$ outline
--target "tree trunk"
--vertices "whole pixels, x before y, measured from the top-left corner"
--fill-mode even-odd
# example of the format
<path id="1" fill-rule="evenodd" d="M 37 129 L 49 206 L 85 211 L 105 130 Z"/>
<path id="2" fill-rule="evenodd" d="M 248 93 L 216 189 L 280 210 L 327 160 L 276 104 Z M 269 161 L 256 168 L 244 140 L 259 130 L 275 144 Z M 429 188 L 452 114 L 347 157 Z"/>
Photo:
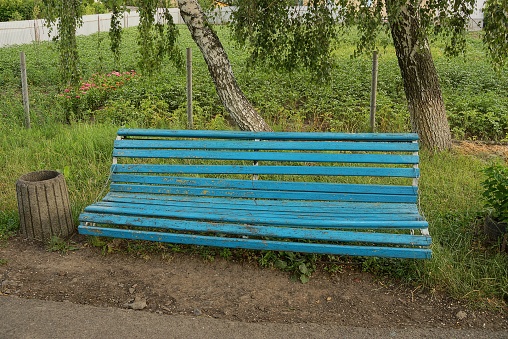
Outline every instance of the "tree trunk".
<path id="1" fill-rule="evenodd" d="M 418 15 L 418 9 L 408 2 L 400 8 L 400 1 L 394 0 L 387 0 L 386 4 L 391 32 L 402 77 L 413 131 L 419 134 L 422 146 L 435 151 L 449 149 L 451 145 L 451 135 L 436 69 L 434 65 L 428 42 L 420 27 Z"/>
<path id="2" fill-rule="evenodd" d="M 209 71 L 214 83 L 218 94 L 226 109 L 234 120 L 242 130 L 263 131 L 270 131 L 271 129 L 250 103 L 239 87 L 234 76 L 228 57 L 219 39 L 213 30 L 209 27 L 204 14 L 196 0 L 178 0 L 178 6 L 183 19 L 189 29 L 193 39 L 197 44 L 201 51 L 208 66 Z"/>

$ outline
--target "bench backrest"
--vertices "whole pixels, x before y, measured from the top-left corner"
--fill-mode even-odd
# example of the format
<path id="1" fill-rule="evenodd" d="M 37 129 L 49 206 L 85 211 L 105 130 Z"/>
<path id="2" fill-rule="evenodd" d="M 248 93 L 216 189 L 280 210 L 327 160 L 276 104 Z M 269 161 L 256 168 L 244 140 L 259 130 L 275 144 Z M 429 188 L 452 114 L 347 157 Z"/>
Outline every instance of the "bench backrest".
<path id="1" fill-rule="evenodd" d="M 262 132 L 120 129 L 114 145 L 111 191 L 124 191 L 140 193 L 150 193 L 268 199 L 413 203 L 417 201 L 417 180 L 419 176 L 418 136 L 414 134 L 374 134 Z"/>

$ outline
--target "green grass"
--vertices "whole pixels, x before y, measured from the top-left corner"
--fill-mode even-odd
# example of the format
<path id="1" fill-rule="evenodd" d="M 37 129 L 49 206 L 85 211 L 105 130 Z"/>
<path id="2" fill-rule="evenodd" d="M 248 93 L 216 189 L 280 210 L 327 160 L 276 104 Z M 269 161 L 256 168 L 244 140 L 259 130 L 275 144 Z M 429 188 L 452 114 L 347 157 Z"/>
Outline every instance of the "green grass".
<path id="1" fill-rule="evenodd" d="M 110 125 L 92 125 L 84 124 L 64 125 L 56 124 L 52 126 L 47 126 L 28 130 L 20 127 L 2 128 L 0 139 L 0 192 L 0 212 L 1 228 L 12 229 L 12 220 L 16 220 L 12 212 L 16 210 L 16 203 L 15 182 L 22 175 L 29 172 L 45 169 L 53 169 L 66 173 L 66 180 L 73 203 L 73 212 L 77 213 L 88 203 L 96 198 L 106 181 L 111 163 L 111 151 L 117 127 Z"/>
<path id="2" fill-rule="evenodd" d="M 480 183 L 483 179 L 482 169 L 486 166 L 486 161 L 470 156 L 448 153 L 441 153 L 432 155 L 424 154 L 421 165 L 422 171 L 421 186 L 421 207 L 430 223 L 430 231 L 433 238 L 433 259 L 424 264 L 426 280 L 429 286 L 449 291 L 455 296 L 486 300 L 494 295 L 508 300 L 508 256 L 499 252 L 497 247 L 486 247 L 482 230 L 482 220 L 484 211 L 481 194 L 482 190 Z"/>
<path id="3" fill-rule="evenodd" d="M 73 217 L 77 218 L 82 209 L 102 195 L 111 162 L 111 150 L 117 127 L 124 126 L 185 128 L 185 74 L 168 63 L 152 78 L 143 77 L 126 85 L 111 93 L 101 110 L 88 113 L 86 120 L 64 125 L 66 114 L 58 98 L 64 88 L 58 84 L 57 54 L 52 43 L 43 43 L 0 49 L 0 185 L 0 240 L 6 240 L 16 232 L 19 221 L 16 203 L 15 182 L 22 174 L 43 169 L 56 169 L 65 173 L 71 201 Z M 494 300 L 498 306 L 508 299 L 508 256 L 499 253 L 496 248 L 484 246 L 481 230 L 482 204 L 480 183 L 483 177 L 481 170 L 488 165 L 488 160 L 449 152 L 437 154 L 422 153 L 420 189 L 421 208 L 429 222 L 433 242 L 433 259 L 426 261 L 380 259 L 357 259 L 363 269 L 388 277 L 431 289 L 447 291 L 455 297 L 478 301 Z M 245 64 L 246 53 L 229 41 L 226 29 L 219 29 L 240 85 L 247 96 L 276 130 L 323 130 L 357 132 L 368 130 L 371 61 L 366 57 L 350 59 L 353 47 L 349 41 L 338 42 L 331 82 L 326 84 L 312 83 L 310 74 L 304 71 L 287 74 L 260 67 L 250 68 Z M 502 139 L 507 133 L 508 91 L 508 73 L 495 74 L 485 61 L 477 38 L 471 37 L 469 53 L 464 58 L 446 59 L 437 48 L 433 51 L 455 137 Z M 391 132 L 408 131 L 408 116 L 401 79 L 393 49 L 389 47 L 380 57 L 377 130 Z M 181 48 L 192 47 L 194 58 L 194 99 L 197 128 L 231 129 L 215 91 L 202 57 L 186 31 L 182 28 Z M 113 61 L 107 50 L 107 38 L 99 49 L 96 35 L 79 39 L 83 78 L 87 79 L 95 72 L 107 73 L 113 70 Z M 23 117 L 19 79 L 19 50 L 24 50 L 27 56 L 33 129 L 22 129 Z M 272 265 L 277 266 L 283 261 L 297 273 L 302 263 L 332 271 L 341 271 L 344 264 L 340 258 L 319 257 L 289 258 L 274 256 Z M 135 30 L 129 29 L 124 36 L 121 71 L 136 69 Z M 269 254 L 240 250 L 227 252 L 209 249 L 204 256 L 217 255 L 258 261 L 262 266 L 271 266 Z M 129 251 L 142 252 L 144 247 L 133 244 L 127 246 Z M 106 243 L 101 246 L 109 252 L 112 247 Z M 180 251 L 184 247 L 174 246 L 171 251 Z"/>

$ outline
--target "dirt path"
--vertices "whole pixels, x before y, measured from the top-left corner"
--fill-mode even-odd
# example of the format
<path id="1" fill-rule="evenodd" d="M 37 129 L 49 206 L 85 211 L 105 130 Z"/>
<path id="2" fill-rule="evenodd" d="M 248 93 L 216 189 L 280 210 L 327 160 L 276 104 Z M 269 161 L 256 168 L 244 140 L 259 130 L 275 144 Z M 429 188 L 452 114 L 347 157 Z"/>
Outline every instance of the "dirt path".
<path id="1" fill-rule="evenodd" d="M 78 244 L 79 249 L 65 254 L 50 252 L 19 239 L 14 239 L 0 247 L 0 258 L 8 263 L 0 266 L 0 295 L 16 295 L 22 298 L 72 302 L 72 303 L 123 308 L 139 308 L 146 312 L 200 316 L 244 322 L 309 323 L 367 327 L 402 327 L 413 326 L 426 327 L 508 329 L 508 319 L 502 313 L 471 310 L 459 302 L 438 294 L 425 293 L 418 290 L 412 291 L 399 286 L 388 286 L 366 273 L 350 270 L 332 276 L 322 272 L 316 273 L 307 285 L 292 281 L 287 274 L 276 270 L 261 269 L 254 265 L 218 259 L 207 261 L 200 257 L 187 254 L 155 255 L 149 258 L 142 258 L 121 254 L 102 255 L 100 249 L 87 247 L 85 243 Z"/>

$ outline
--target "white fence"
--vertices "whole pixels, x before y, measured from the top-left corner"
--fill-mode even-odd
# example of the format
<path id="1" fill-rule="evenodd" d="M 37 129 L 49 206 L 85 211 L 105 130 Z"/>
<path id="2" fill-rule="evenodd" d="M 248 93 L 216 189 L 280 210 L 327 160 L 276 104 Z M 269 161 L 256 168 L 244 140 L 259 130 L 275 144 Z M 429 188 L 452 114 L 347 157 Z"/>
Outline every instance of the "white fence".
<path id="1" fill-rule="evenodd" d="M 49 30 L 45 25 L 43 20 L 29 20 L 23 21 L 0 22 L 0 47 L 25 44 L 41 41 L 50 41 L 56 33 L 56 28 L 54 26 L 50 37 Z M 111 14 L 100 14 L 83 16 L 83 24 L 77 31 L 77 35 L 90 35 L 99 32 L 109 31 L 111 20 Z M 232 8 L 225 7 L 217 10 L 209 16 L 211 22 L 217 24 L 229 21 Z M 129 12 L 125 12 L 121 25 L 125 28 L 139 25 L 139 12 L 132 10 Z M 480 30 L 483 26 L 483 14 L 480 10 L 476 10 L 471 17 L 469 25 L 469 30 Z M 170 8 L 169 11 L 175 24 L 184 24 L 178 8 Z M 477 4 L 479 8 L 483 8 L 483 0 L 478 0 Z M 298 11 L 306 11 L 305 6 L 301 6 Z M 160 12 L 155 17 L 159 17 Z"/>
<path id="2" fill-rule="evenodd" d="M 56 27 L 54 27 L 50 36 L 49 30 L 45 25 L 44 20 L 29 20 L 23 21 L 0 22 L 0 47 L 15 45 L 27 44 L 36 41 L 50 41 L 56 33 Z M 83 25 L 76 31 L 77 35 L 90 35 L 98 32 L 104 32 L 109 31 L 111 22 L 111 14 L 90 15 L 83 16 Z M 139 12 L 132 10 L 129 12 L 125 12 L 121 25 L 125 28 L 139 25 Z M 168 10 L 173 17 L 173 21 L 177 24 L 182 24 L 184 23 L 177 8 L 172 8 Z"/>

